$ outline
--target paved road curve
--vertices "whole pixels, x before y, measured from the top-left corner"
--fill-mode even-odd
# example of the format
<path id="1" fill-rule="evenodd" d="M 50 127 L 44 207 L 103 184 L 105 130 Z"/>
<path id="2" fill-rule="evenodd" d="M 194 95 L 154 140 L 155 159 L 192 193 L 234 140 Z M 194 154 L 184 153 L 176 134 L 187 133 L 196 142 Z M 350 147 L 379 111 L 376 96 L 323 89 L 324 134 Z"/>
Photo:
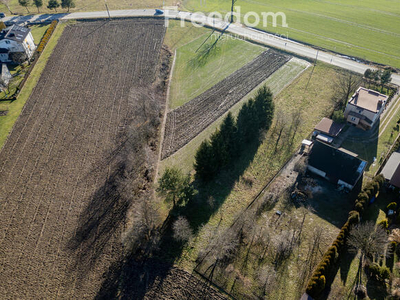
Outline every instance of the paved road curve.
<path id="1" fill-rule="evenodd" d="M 284 38 L 277 36 L 238 24 L 230 24 L 224 21 L 208 17 L 203 14 L 184 12 L 173 10 L 165 10 L 163 15 L 158 15 L 158 17 L 173 19 L 179 19 L 193 21 L 203 24 L 207 26 L 235 34 L 247 39 L 290 52 L 294 53 L 300 56 L 314 59 L 349 70 L 362 74 L 364 74 L 365 70 L 373 67 L 354 60 L 349 57 L 345 56 L 317 50 L 309 46 Z M 107 11 L 98 11 L 96 12 L 81 12 L 66 14 L 51 14 L 24 16 L 18 17 L 13 16 L 4 18 L 3 21 L 14 22 L 20 23 L 26 21 L 37 22 L 58 19 L 64 20 L 73 19 L 106 18 L 108 15 Z M 110 17 L 128 17 L 155 16 L 155 9 L 143 9 L 141 10 L 115 10 L 110 12 Z M 400 74 L 392 74 L 392 82 L 400 87 Z"/>

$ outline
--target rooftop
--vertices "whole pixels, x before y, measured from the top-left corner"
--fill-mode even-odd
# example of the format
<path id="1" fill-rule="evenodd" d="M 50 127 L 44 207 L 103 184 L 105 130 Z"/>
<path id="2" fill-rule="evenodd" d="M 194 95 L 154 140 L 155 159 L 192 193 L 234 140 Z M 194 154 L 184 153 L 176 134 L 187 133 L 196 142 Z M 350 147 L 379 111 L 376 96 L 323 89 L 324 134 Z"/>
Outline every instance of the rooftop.
<path id="1" fill-rule="evenodd" d="M 400 188 L 400 165 L 399 165 L 394 173 L 390 181 L 390 184 L 399 188 Z"/>
<path id="2" fill-rule="evenodd" d="M 387 101 L 388 97 L 388 96 L 379 93 L 379 92 L 371 90 L 361 87 L 359 87 L 359 88 L 353 95 L 349 101 L 349 104 L 352 104 L 360 108 L 365 109 L 371 111 L 375 113 L 379 111 L 380 110 L 382 106 L 384 101 Z"/>
<path id="3" fill-rule="evenodd" d="M 341 180 L 345 182 L 354 186 L 366 167 L 366 162 L 343 151 L 337 149 L 333 147 L 320 142 L 316 141 L 311 151 L 308 162 L 310 166 L 318 169 L 326 173 L 329 178 L 333 180 Z"/>
<path id="4" fill-rule="evenodd" d="M 315 130 L 319 131 L 333 137 L 335 137 L 341 132 L 345 125 L 343 124 L 337 123 L 330 119 L 325 117 L 315 126 Z"/>
<path id="5" fill-rule="evenodd" d="M 13 25 L 4 29 L 0 32 L 0 40 L 2 39 L 6 39 L 13 40 L 19 42 L 23 42 L 31 30 L 28 28 L 16 25 Z"/>
<path id="6" fill-rule="evenodd" d="M 390 181 L 392 178 L 396 170 L 400 164 L 400 153 L 398 152 L 394 152 L 390 157 L 386 163 L 384 167 L 381 172 L 385 179 Z"/>

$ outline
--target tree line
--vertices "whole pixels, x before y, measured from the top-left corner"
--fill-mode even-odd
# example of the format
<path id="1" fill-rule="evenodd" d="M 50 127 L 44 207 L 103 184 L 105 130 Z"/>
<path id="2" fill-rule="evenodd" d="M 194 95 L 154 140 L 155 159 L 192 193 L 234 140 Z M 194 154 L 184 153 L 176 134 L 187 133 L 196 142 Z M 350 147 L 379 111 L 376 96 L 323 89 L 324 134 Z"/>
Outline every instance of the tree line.
<path id="1" fill-rule="evenodd" d="M 196 153 L 194 167 L 198 178 L 203 181 L 209 181 L 222 169 L 229 165 L 238 158 L 240 154 L 245 148 L 246 144 L 258 138 L 261 129 L 267 130 L 271 125 L 273 117 L 274 111 L 273 95 L 269 88 L 264 86 L 257 91 L 256 95 L 243 105 L 236 119 L 230 113 L 226 116 L 221 125 L 212 135 L 210 138 L 202 142 Z"/>
<path id="2" fill-rule="evenodd" d="M 62 7 L 63 9 L 67 9 L 69 13 L 70 8 L 74 8 L 75 4 L 74 0 L 60 0 L 62 1 L 56 0 L 49 0 L 48 3 L 47 8 L 51 10 L 55 9 L 55 12 L 57 12 L 57 8 Z M 32 5 L 36 7 L 38 11 L 39 14 L 40 12 L 40 8 L 44 7 L 43 6 L 43 0 L 34 0 L 31 4 L 31 0 L 18 0 L 20 6 L 25 7 L 27 10 L 29 14 L 30 12 L 28 7 Z"/>

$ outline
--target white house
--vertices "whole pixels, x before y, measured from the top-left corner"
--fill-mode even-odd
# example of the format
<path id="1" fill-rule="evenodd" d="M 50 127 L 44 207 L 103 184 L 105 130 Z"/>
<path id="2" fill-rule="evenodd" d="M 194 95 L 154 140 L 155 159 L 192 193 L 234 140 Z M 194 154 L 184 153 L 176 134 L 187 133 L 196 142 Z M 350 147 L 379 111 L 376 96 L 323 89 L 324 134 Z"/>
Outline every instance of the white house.
<path id="1" fill-rule="evenodd" d="M 347 105 L 344 113 L 344 117 L 346 118 L 347 122 L 360 128 L 367 130 L 371 129 L 379 120 L 381 114 L 385 108 L 388 96 L 379 93 L 379 92 L 361 87 L 359 87 L 357 91 L 353 94 Z"/>
<path id="2" fill-rule="evenodd" d="M 27 59 L 31 58 L 36 48 L 32 34 L 30 29 L 22 26 L 13 25 L 4 29 L 0 33 L 0 62 L 12 62 L 14 57 L 22 56 L 26 55 Z"/>

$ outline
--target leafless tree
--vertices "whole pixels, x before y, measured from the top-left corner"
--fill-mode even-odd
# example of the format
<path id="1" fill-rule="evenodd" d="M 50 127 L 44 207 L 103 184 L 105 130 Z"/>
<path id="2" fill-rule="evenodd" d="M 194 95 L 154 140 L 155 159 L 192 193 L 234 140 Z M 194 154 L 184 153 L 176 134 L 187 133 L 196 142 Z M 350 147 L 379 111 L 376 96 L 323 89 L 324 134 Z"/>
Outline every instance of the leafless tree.
<path id="1" fill-rule="evenodd" d="M 380 226 L 375 226 L 375 222 L 370 221 L 363 223 L 359 224 L 351 229 L 349 236 L 347 240 L 347 244 L 350 248 L 350 251 L 356 252 L 360 251 L 360 258 L 358 274 L 359 273 L 358 282 L 361 282 L 361 271 L 364 264 L 365 259 L 369 259 L 373 258 L 377 254 L 384 254 L 387 244 L 388 240 L 387 231 Z"/>
<path id="2" fill-rule="evenodd" d="M 173 235 L 174 239 L 181 242 L 185 242 L 191 239 L 193 234 L 193 232 L 188 221 L 185 217 L 179 216 L 177 220 L 173 223 Z"/>
<path id="3" fill-rule="evenodd" d="M 268 265 L 267 265 L 265 266 L 264 266 L 259 270 L 257 275 L 257 279 L 259 283 L 262 288 L 262 297 L 266 295 L 268 295 L 276 288 L 277 276 L 276 270 L 272 267 Z"/>
<path id="4" fill-rule="evenodd" d="M 339 108 L 343 108 L 346 106 L 347 102 L 352 94 L 353 94 L 360 85 L 362 81 L 362 76 L 352 72 L 346 71 L 342 71 L 339 75 L 336 81 L 335 86 L 336 96 L 335 94 L 334 101 L 339 104 Z"/>
<path id="5" fill-rule="evenodd" d="M 274 150 L 276 153 L 278 146 L 279 142 L 285 129 L 287 129 L 287 117 L 283 111 L 282 110 L 278 110 L 277 112 L 276 110 L 275 116 L 276 120 L 274 129 L 273 134 L 277 133 L 278 136 L 276 141 L 275 150 Z"/>
<path id="6" fill-rule="evenodd" d="M 10 0 L 0 0 L 0 3 L 4 4 L 7 8 L 9 10 L 10 14 L 14 14 L 13 13 L 10 8 L 9 5 Z"/>

